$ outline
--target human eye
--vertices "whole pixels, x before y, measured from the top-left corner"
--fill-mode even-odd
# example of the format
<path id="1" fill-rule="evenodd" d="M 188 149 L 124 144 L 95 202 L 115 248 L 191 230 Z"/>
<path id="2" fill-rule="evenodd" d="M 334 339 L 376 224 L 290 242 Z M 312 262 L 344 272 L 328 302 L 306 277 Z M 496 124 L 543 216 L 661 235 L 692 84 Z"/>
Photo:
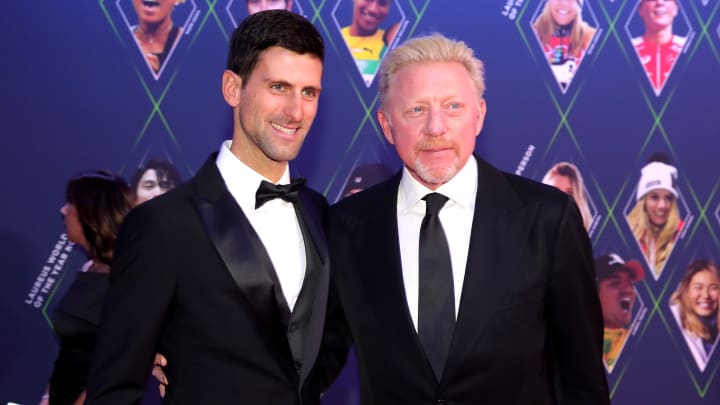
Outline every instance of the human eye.
<path id="1" fill-rule="evenodd" d="M 311 99 L 316 98 L 318 95 L 318 90 L 314 88 L 304 88 L 302 92 L 303 97 Z"/>
<path id="2" fill-rule="evenodd" d="M 445 108 L 448 113 L 452 115 L 457 115 L 461 114 L 464 110 L 465 104 L 462 103 L 457 101 L 451 101 L 447 103 L 446 102 Z"/>
<path id="3" fill-rule="evenodd" d="M 407 115 L 412 117 L 421 115 L 425 110 L 424 106 L 416 105 L 407 109 L 406 114 Z"/>
<path id="4" fill-rule="evenodd" d="M 286 83 L 276 82 L 275 83 L 271 83 L 270 88 L 275 91 L 281 92 L 285 90 L 287 87 Z"/>

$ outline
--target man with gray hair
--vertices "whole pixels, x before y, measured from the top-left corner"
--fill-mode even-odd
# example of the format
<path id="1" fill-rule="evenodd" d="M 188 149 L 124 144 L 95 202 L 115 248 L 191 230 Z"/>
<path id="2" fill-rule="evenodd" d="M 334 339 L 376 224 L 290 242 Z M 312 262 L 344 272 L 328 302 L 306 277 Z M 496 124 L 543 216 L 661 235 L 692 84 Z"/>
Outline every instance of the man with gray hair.
<path id="1" fill-rule="evenodd" d="M 499 171 L 473 153 L 485 116 L 483 65 L 466 44 L 437 34 L 411 40 L 387 54 L 380 71 L 380 108 L 377 115 L 387 141 L 393 144 L 405 167 L 391 179 L 340 201 L 330 211 L 329 242 L 334 278 L 358 355 L 362 404 L 467 404 L 490 403 L 515 404 L 609 404 L 609 395 L 602 361 L 603 319 L 596 289 L 591 248 L 579 211 L 571 198 L 555 188 Z"/>

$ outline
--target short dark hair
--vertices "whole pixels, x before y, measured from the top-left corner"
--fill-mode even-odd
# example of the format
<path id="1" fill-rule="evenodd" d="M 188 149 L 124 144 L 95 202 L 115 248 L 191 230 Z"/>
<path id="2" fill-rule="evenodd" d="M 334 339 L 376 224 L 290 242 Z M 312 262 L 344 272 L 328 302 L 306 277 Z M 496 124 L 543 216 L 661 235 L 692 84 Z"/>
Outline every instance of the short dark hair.
<path id="1" fill-rule="evenodd" d="M 157 178 L 160 183 L 165 182 L 166 188 L 171 189 L 182 183 L 182 179 L 180 174 L 176 167 L 169 161 L 157 159 L 152 159 L 139 166 L 132 176 L 130 184 L 132 193 L 136 196 L 138 186 L 143 175 L 149 170 L 155 170 Z"/>
<path id="2" fill-rule="evenodd" d="M 133 206 L 133 199 L 127 182 L 122 178 L 104 170 L 96 170 L 81 173 L 71 178 L 66 185 L 66 201 L 75 206 L 84 236 L 88 243 L 88 253 L 90 258 L 109 265 L 112 259 L 114 245 L 119 228 L 125 216 Z"/>
<path id="3" fill-rule="evenodd" d="M 324 45 L 322 37 L 313 24 L 303 17 L 295 13 L 285 10 L 269 10 L 256 13 L 247 17 L 237 28 L 233 33 L 230 42 L 227 69 L 237 74 L 241 77 L 244 86 L 255 67 L 262 52 L 271 47 L 278 46 L 302 55 L 309 54 L 316 57 L 322 62 L 324 58 Z"/>

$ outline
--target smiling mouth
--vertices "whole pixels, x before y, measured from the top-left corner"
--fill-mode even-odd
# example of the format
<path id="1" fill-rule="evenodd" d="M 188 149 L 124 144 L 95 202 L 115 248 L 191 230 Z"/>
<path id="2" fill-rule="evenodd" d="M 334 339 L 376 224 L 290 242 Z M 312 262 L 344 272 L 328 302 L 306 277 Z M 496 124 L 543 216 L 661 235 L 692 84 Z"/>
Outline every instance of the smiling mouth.
<path id="1" fill-rule="evenodd" d="M 698 306 L 702 309 L 708 310 L 712 310 L 713 309 L 713 305 L 712 302 L 708 301 L 702 301 L 698 303 Z"/>
<path id="2" fill-rule="evenodd" d="M 157 0 L 142 0 L 142 5 L 146 7 L 159 7 L 159 1 Z"/>
<path id="3" fill-rule="evenodd" d="M 290 128 L 282 126 L 278 124 L 274 123 L 271 122 L 270 125 L 275 129 L 283 133 L 288 135 L 292 135 L 296 133 L 298 129 L 299 128 Z"/>

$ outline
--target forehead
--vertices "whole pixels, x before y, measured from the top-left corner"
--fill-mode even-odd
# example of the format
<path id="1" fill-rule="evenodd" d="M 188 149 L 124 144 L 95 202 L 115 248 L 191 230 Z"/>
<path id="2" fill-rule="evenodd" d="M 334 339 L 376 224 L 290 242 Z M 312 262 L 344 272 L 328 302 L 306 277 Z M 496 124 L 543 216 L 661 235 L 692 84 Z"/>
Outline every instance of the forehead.
<path id="1" fill-rule="evenodd" d="M 609 275 L 601 280 L 600 283 L 611 282 L 623 281 L 632 282 L 630 271 L 623 269 L 619 269 L 614 271 Z"/>
<path id="2" fill-rule="evenodd" d="M 141 181 L 155 180 L 157 178 L 157 174 L 155 169 L 151 168 L 145 171 L 141 177 Z"/>
<path id="3" fill-rule="evenodd" d="M 453 97 L 471 98 L 476 95 L 475 86 L 468 72 L 460 62 L 425 62 L 411 64 L 401 68 L 396 72 L 395 77 L 390 83 L 388 92 L 392 100 L 394 94 L 398 96 L 396 101 L 413 101 L 448 98 Z"/>
<path id="4" fill-rule="evenodd" d="M 299 54 L 285 48 L 273 46 L 260 53 L 257 64 L 251 73 L 250 81 L 254 78 L 261 80 L 277 80 L 284 81 L 291 84 L 304 87 L 320 87 L 322 75 L 322 61 L 314 55 L 308 54 Z"/>
<path id="5" fill-rule="evenodd" d="M 667 197 L 669 196 L 674 197 L 674 196 L 669 190 L 661 189 L 655 189 L 648 192 L 648 196 L 659 197 Z"/>
<path id="6" fill-rule="evenodd" d="M 691 283 L 717 283 L 718 281 L 716 276 L 713 272 L 708 269 L 704 269 L 694 274 L 691 280 Z"/>
<path id="7" fill-rule="evenodd" d="M 392 0 L 353 0 L 354 3 L 358 5 L 363 5 L 375 3 L 378 5 L 382 6 L 386 6 L 390 5 L 391 1 Z"/>

